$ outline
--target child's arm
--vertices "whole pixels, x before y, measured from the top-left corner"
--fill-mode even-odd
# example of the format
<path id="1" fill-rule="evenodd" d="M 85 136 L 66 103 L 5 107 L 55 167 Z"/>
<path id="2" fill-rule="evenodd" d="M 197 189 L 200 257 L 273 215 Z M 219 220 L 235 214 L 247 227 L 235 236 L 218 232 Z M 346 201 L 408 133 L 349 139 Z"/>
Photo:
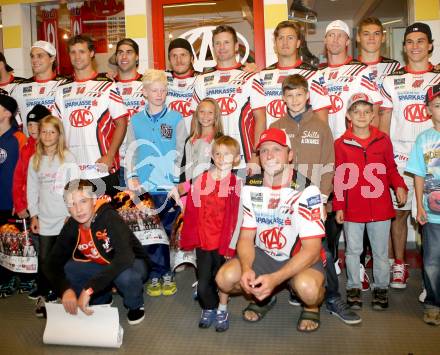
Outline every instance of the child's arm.
<path id="1" fill-rule="evenodd" d="M 26 218 L 29 216 L 27 212 L 26 185 L 27 171 L 27 167 L 24 161 L 23 154 L 21 153 L 14 172 L 13 183 L 13 191 L 12 189 L 13 197 L 14 210 L 19 218 Z"/>
<path id="2" fill-rule="evenodd" d="M 423 193 L 425 180 L 424 177 L 419 176 L 415 174 L 415 191 L 417 207 L 417 214 L 416 218 L 417 222 L 421 225 L 424 225 L 427 221 L 427 215 L 423 205 Z"/>

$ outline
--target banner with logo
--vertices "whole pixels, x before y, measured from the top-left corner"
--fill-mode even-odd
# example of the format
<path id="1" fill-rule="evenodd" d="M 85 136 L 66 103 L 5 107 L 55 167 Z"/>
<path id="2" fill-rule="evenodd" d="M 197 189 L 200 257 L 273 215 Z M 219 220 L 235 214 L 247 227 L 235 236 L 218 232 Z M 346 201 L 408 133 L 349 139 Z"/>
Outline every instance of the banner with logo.
<path id="1" fill-rule="evenodd" d="M 119 192 L 113 199 L 112 203 L 120 215 L 138 239 L 142 245 L 163 244 L 169 244 L 168 237 L 163 227 L 159 217 L 155 210 L 155 207 L 151 196 L 147 193 L 140 196 L 136 196 L 132 199 L 127 192 Z"/>
<path id="2" fill-rule="evenodd" d="M 44 40 L 52 44 L 56 48 L 57 52 L 57 58 L 59 58 L 58 35 L 58 13 L 59 5 L 48 5 L 46 6 L 41 6 L 41 11 L 43 31 Z"/>
<path id="3" fill-rule="evenodd" d="M 183 224 L 183 214 L 181 213 L 176 220 L 173 230 L 171 238 L 170 247 L 170 262 L 171 270 L 175 271 L 175 269 L 184 264 L 189 264 L 197 268 L 196 255 L 195 250 L 188 251 L 184 251 L 180 249 L 180 237 Z"/>
<path id="4" fill-rule="evenodd" d="M 9 223 L 5 224 L 0 227 L 0 265 L 14 272 L 25 273 L 36 273 L 38 268 L 38 263 L 37 254 L 34 247 L 30 233 L 27 227 L 27 223 L 25 219 L 19 219 L 17 220 L 10 220 Z"/>

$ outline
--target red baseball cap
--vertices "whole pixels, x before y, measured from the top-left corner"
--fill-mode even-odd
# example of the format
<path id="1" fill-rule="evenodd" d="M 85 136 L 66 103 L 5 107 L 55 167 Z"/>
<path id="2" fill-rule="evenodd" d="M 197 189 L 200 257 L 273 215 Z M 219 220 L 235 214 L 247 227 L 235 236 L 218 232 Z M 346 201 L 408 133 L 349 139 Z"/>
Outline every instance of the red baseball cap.
<path id="1" fill-rule="evenodd" d="M 370 96 L 364 93 L 356 93 L 352 95 L 348 101 L 347 106 L 349 108 L 354 104 L 358 102 L 363 102 L 368 104 L 373 105 L 373 102 Z"/>
<path id="2" fill-rule="evenodd" d="M 426 105 L 436 97 L 440 95 L 440 84 L 436 84 L 438 85 L 431 86 L 427 91 L 425 99 Z"/>
<path id="3" fill-rule="evenodd" d="M 260 148 L 261 144 L 268 141 L 275 142 L 283 146 L 291 148 L 290 140 L 287 135 L 285 131 L 277 128 L 269 128 L 262 132 L 260 136 L 260 138 L 256 148 L 257 150 Z"/>

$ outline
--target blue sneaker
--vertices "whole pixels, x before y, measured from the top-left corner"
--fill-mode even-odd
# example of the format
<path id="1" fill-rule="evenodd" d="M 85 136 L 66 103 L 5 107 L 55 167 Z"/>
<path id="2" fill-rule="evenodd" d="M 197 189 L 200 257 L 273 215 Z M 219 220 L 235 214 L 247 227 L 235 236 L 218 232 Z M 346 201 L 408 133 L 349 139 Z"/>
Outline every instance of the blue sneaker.
<path id="1" fill-rule="evenodd" d="M 333 315 L 337 317 L 346 324 L 353 325 L 361 323 L 362 321 L 361 317 L 351 310 L 349 306 L 343 301 L 341 297 L 334 297 L 326 300 L 326 307 L 328 312 Z"/>
<path id="2" fill-rule="evenodd" d="M 216 316 L 216 321 L 215 328 L 216 332 L 223 332 L 229 329 L 229 313 L 226 311 L 219 311 L 218 309 Z"/>
<path id="3" fill-rule="evenodd" d="M 200 319 L 198 327 L 204 329 L 209 328 L 216 319 L 217 310 L 215 309 L 209 309 L 205 310 L 202 310 L 201 318 Z"/>

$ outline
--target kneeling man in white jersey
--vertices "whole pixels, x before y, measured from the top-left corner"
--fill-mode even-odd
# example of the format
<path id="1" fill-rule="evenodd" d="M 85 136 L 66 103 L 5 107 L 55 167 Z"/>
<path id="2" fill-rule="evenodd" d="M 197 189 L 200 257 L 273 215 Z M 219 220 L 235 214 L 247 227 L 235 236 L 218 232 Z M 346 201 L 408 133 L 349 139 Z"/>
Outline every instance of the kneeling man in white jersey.
<path id="1" fill-rule="evenodd" d="M 256 147 L 264 174 L 249 177 L 242 192 L 243 221 L 237 246 L 237 257 L 224 264 L 218 273 L 216 279 L 219 289 L 226 293 L 246 293 L 254 299 L 243 312 L 244 321 L 255 322 L 261 320 L 276 302 L 274 291 L 286 283 L 292 288 L 304 304 L 297 326 L 298 331 L 308 332 L 317 330 L 320 324 L 319 307 L 324 297 L 324 285 L 323 252 L 321 240 L 325 235 L 323 219 L 323 206 L 319 189 L 315 186 L 309 185 L 310 181 L 298 174 L 289 164 L 295 154 L 290 148 L 290 141 L 285 132 L 276 128 L 264 130 Z"/>

